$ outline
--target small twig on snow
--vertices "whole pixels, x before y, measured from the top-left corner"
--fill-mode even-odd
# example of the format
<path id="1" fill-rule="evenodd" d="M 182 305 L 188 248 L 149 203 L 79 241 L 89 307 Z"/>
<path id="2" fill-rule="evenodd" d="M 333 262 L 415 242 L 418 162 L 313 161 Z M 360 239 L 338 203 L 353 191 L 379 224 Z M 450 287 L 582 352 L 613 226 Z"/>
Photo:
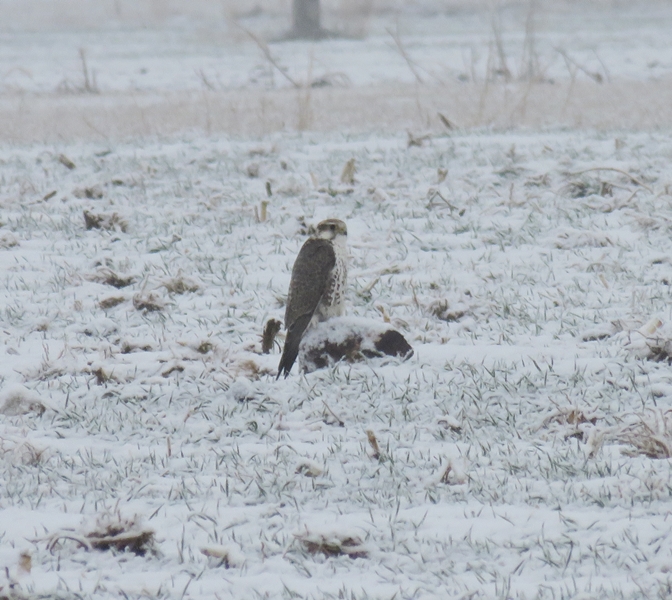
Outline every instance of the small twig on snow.
<path id="1" fill-rule="evenodd" d="M 238 23 L 236 23 L 257 45 L 271 65 L 276 68 L 279 72 L 284 77 L 296 88 L 301 88 L 302 86 L 296 81 L 283 69 L 272 55 L 268 45 L 249 30 Z"/>
<path id="2" fill-rule="evenodd" d="M 560 54 L 564 58 L 567 63 L 571 63 L 573 65 L 592 79 L 597 83 L 603 83 L 604 77 L 599 73 L 590 71 L 582 65 L 573 59 L 561 48 L 555 47 L 554 50 Z"/>
<path id="3" fill-rule="evenodd" d="M 398 32 L 393 32 L 390 28 L 386 28 L 387 33 L 391 36 L 394 41 L 398 51 L 402 57 L 406 62 L 409 68 L 415 77 L 418 83 L 423 84 L 424 82 L 422 78 L 418 72 L 415 64 L 409 56 L 399 36 Z"/>
<path id="4" fill-rule="evenodd" d="M 327 403 L 323 399 L 323 403 L 325 407 L 328 411 L 337 421 L 340 427 L 344 427 L 345 426 L 345 422 L 333 411 Z"/>

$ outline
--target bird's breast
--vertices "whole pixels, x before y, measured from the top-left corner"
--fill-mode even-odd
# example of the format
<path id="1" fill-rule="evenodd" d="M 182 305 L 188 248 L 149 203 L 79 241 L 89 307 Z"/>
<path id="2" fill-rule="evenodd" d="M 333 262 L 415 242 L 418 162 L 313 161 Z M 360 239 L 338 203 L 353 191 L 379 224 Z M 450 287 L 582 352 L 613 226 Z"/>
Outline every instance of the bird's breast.
<path id="1" fill-rule="evenodd" d="M 336 259 L 336 263 L 330 274 L 326 288 L 317 311 L 319 320 L 322 321 L 334 317 L 343 315 L 345 306 L 345 296 L 347 284 L 347 264 L 344 257 L 337 253 Z"/>

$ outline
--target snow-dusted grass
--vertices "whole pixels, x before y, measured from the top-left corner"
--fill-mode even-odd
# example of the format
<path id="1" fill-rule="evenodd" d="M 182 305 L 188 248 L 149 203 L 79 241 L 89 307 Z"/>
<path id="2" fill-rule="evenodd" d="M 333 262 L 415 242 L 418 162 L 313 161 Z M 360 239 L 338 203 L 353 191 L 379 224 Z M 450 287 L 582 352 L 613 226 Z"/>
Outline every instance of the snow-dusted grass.
<path id="1" fill-rule="evenodd" d="M 12 588 L 18 597 L 243 598 L 429 598 L 436 597 L 615 598 L 667 598 L 672 587 L 669 509 L 672 486 L 670 463 L 670 328 L 672 139 L 666 134 L 555 133 L 452 135 L 408 147 L 406 136 L 278 135 L 254 141 L 206 140 L 16 147 L 2 150 L 1 218 L 0 507 L 0 596 Z M 351 257 L 348 314 L 390 322 L 416 349 L 409 361 L 373 360 L 274 381 L 279 354 L 260 355 L 260 335 L 268 318 L 281 319 L 291 266 L 308 226 L 330 215 L 347 220 Z M 141 555 L 92 547 L 102 531 L 144 536 Z M 344 164 L 355 158 L 355 184 L 340 182 Z M 102 219 L 100 227 L 85 228 L 84 211 Z M 267 199 L 267 220 L 259 222 Z"/>

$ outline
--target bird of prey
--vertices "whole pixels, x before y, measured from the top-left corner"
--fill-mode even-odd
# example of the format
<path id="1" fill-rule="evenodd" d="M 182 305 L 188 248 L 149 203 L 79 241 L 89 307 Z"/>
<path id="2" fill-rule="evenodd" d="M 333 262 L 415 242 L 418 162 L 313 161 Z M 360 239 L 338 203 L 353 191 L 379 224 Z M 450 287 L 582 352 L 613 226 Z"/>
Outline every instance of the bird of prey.
<path id="1" fill-rule="evenodd" d="M 297 357 L 301 340 L 307 328 L 319 322 L 344 313 L 344 303 L 347 281 L 347 227 L 343 221 L 336 219 L 328 219 L 319 223 L 315 234 L 304 243 L 293 266 L 285 314 L 285 326 L 287 333 L 276 379 L 283 373 L 287 377 Z"/>

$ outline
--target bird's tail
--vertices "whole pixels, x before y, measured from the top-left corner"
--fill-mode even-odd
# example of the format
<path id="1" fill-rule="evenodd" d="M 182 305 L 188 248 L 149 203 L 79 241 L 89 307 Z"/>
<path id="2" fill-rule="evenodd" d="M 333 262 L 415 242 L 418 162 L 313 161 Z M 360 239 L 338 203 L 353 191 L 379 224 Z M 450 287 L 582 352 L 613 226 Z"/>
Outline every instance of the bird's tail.
<path id="1" fill-rule="evenodd" d="M 285 379 L 289 374 L 292 367 L 295 362 L 298 355 L 300 343 L 304 333 L 312 317 L 312 313 L 300 317 L 292 324 L 288 330 L 281 358 L 278 369 L 276 380 L 284 373 Z"/>

